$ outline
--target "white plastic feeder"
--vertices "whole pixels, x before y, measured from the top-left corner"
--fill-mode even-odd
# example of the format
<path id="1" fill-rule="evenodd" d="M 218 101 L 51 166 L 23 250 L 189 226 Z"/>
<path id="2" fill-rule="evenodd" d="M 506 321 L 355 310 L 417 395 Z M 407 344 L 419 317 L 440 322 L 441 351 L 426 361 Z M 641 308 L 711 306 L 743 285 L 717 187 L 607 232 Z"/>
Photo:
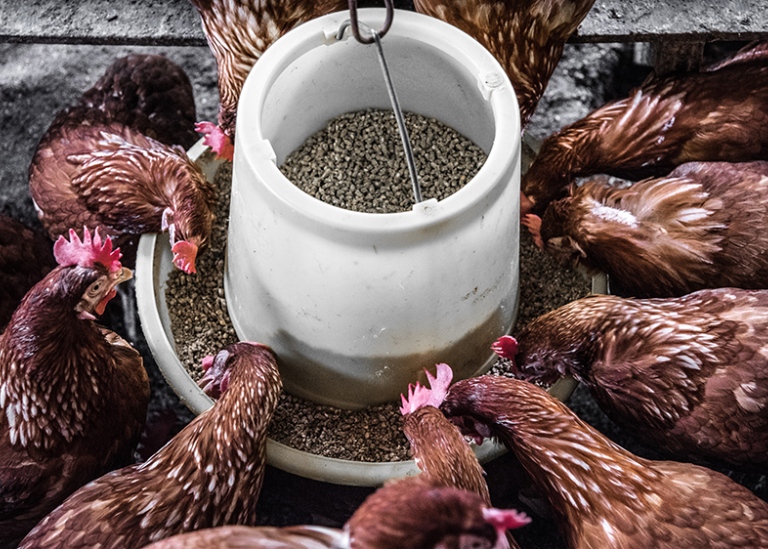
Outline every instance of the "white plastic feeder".
<path id="1" fill-rule="evenodd" d="M 356 408 L 397 399 L 403 390 L 437 362 L 450 363 L 457 379 L 485 372 L 495 360 L 489 346 L 498 337 L 509 332 L 516 317 L 518 293 L 520 130 L 518 106 L 509 80 L 495 58 L 467 34 L 434 18 L 399 10 L 382 43 L 402 109 L 438 119 L 472 140 L 488 154 L 487 162 L 465 187 L 438 203 L 432 198 L 403 213 L 377 214 L 349 211 L 317 200 L 293 185 L 277 168 L 290 153 L 339 114 L 370 108 L 391 109 L 375 46 L 360 45 L 352 36 L 339 41 L 335 37 L 348 12 L 327 15 L 299 26 L 273 44 L 253 68 L 243 87 L 238 110 L 225 285 L 229 314 L 240 339 L 267 342 L 276 352 L 287 392 L 312 400 L 340 407 Z M 384 8 L 359 9 L 359 19 L 374 29 L 383 26 Z"/>

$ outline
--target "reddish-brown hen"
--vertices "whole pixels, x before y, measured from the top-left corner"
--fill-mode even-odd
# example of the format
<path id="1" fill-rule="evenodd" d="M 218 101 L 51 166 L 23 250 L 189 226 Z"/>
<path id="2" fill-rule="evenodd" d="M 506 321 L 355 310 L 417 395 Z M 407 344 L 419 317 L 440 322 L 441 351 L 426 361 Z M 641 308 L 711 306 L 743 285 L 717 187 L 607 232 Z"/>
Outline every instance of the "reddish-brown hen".
<path id="1" fill-rule="evenodd" d="M 120 265 L 119 251 L 112 249 L 111 243 L 87 232 L 83 242 L 73 235 L 70 242 L 61 237 L 53 248 L 59 265 L 26 294 L 0 339 L 0 533 L 0 548 L 12 548 L 42 518 L 78 488 L 112 468 L 129 463 L 145 419 L 149 396 L 149 383 L 140 355 L 117 335 L 94 324 L 95 315 L 102 314 L 107 303 L 115 294 L 115 286 L 130 277 L 130 271 Z"/>
<path id="2" fill-rule="evenodd" d="M 53 243 L 45 236 L 10 217 L 0 214 L 0 332 L 4 329 L 25 294 L 57 265 L 52 251 Z"/>
<path id="3" fill-rule="evenodd" d="M 233 524 L 253 524 L 256 519 L 255 509 L 263 479 L 266 453 L 266 429 L 276 406 L 282 385 L 273 353 L 264 345 L 242 342 L 226 346 L 214 357 L 206 357 L 202 363 L 206 373 L 201 381 L 207 394 L 220 397 L 212 408 L 200 415 L 144 463 L 130 466 L 103 476 L 77 491 L 33 529 L 19 546 L 26 549 L 69 549 L 141 547 L 155 541 L 188 531 Z"/>
<path id="4" fill-rule="evenodd" d="M 502 355 L 513 359 L 516 378 L 552 383 L 564 374 L 570 374 L 588 386 L 597 402 L 610 418 L 651 447 L 665 451 L 674 459 L 718 464 L 768 471 L 768 356 L 763 354 L 768 342 L 768 291 L 723 288 L 699 291 L 680 298 L 634 300 L 605 295 L 582 298 L 535 319 L 520 332 L 516 353 L 509 335 L 497 342 L 497 348 Z"/>
<path id="5" fill-rule="evenodd" d="M 573 412 L 542 389 L 529 382 L 497 376 L 481 376 L 459 381 L 451 387 L 441 408 L 466 434 L 476 438 L 497 437 L 517 456 L 539 491 L 550 503 L 557 525 L 570 549 L 642 549 L 662 547 L 685 549 L 753 547 L 768 547 L 768 504 L 726 476 L 697 465 L 668 461 L 650 461 L 631 454 L 579 419 Z"/>
<path id="6" fill-rule="evenodd" d="M 344 530 L 311 526 L 295 526 L 282 528 L 229 526 L 180 535 L 151 545 L 146 549 L 234 549 L 239 548 L 306 549 L 501 549 L 505 547 L 505 530 L 527 524 L 527 518 L 513 510 L 502 510 L 491 508 L 476 494 L 450 487 L 436 485 L 419 476 L 389 482 L 366 499 L 345 525 Z"/>
<path id="7" fill-rule="evenodd" d="M 231 161 L 233 157 L 237 106 L 242 87 L 249 72 L 267 48 L 276 40 L 293 28 L 304 22 L 349 7 L 346 0 L 190 0 L 200 14 L 202 26 L 210 48 L 217 62 L 220 103 L 217 127 L 209 122 L 198 123 L 198 130 L 206 135 L 205 142 L 221 157 Z"/>
<path id="8" fill-rule="evenodd" d="M 526 126 L 535 109 L 562 54 L 565 43 L 574 32 L 592 7 L 594 0 L 473 0 L 413 0 L 416 11 L 435 17 L 453 25 L 470 35 L 482 44 L 494 55 L 508 75 L 519 102 L 522 128 Z"/>
<path id="9" fill-rule="evenodd" d="M 646 177 L 664 175 L 676 166 L 690 161 L 728 161 L 733 162 L 768 159 L 768 42 L 747 47 L 731 59 L 698 73 L 652 78 L 631 93 L 628 98 L 610 103 L 552 135 L 543 142 L 536 158 L 522 180 L 522 214 L 531 213 L 541 215 L 550 202 L 565 195 L 570 184 L 578 177 L 601 173 L 637 180 Z"/>
<path id="10" fill-rule="evenodd" d="M 116 61 L 93 87 L 86 92 L 75 105 L 59 113 L 39 143 L 29 170 L 30 190 L 41 221 L 53 239 L 74 227 L 101 227 L 124 251 L 126 264 L 133 264 L 138 235 L 168 230 L 174 254 L 174 264 L 186 272 L 194 273 L 197 251 L 206 244 L 211 231 L 214 190 L 197 165 L 188 159 L 184 149 L 193 138 L 194 104 L 191 87 L 185 74 L 166 57 L 155 55 L 134 55 Z"/>
<path id="11" fill-rule="evenodd" d="M 536 216 L 528 215 L 525 220 L 534 233 L 540 232 L 540 245 L 561 262 L 590 274 L 603 271 L 608 274 L 612 293 L 628 297 L 659 297 L 680 296 L 702 288 L 735 287 L 754 289 L 768 288 L 768 161 L 744 163 L 688 163 L 677 168 L 666 177 L 641 181 L 625 188 L 616 187 L 599 180 L 593 180 L 573 189 L 571 196 L 549 204 L 538 229 L 529 221 Z"/>
<path id="12" fill-rule="evenodd" d="M 456 487 L 479 494 L 487 504 L 491 503 L 483 469 L 472 450 L 456 427 L 448 421 L 438 409 L 443 400 L 453 377 L 451 368 L 446 364 L 437 364 L 435 377 L 428 371 L 425 371 L 430 385 L 430 390 L 418 383 L 409 387 L 408 397 L 402 396 L 403 431 L 410 444 L 411 451 L 416 463 L 423 475 L 440 485 Z"/>

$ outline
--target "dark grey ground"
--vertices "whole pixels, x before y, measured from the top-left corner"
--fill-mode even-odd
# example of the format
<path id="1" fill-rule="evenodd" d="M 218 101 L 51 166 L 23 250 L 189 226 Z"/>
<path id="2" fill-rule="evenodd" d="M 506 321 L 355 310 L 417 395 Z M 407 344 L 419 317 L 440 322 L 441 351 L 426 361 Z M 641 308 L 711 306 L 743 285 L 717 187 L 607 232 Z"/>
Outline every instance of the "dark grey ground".
<path id="1" fill-rule="evenodd" d="M 131 52 L 164 52 L 185 69 L 193 82 L 200 120 L 215 120 L 218 102 L 215 63 L 206 47 L 156 48 L 89 46 L 16 45 L 2 44 L 0 48 L 0 148 L 4 157 L 0 167 L 0 210 L 39 228 L 28 192 L 26 172 L 37 142 L 56 112 L 92 84 L 115 57 Z M 562 126 L 581 117 L 613 96 L 623 95 L 630 86 L 638 83 L 648 69 L 631 66 L 632 46 L 569 45 L 534 119 L 529 132 L 541 138 Z M 307 480 L 269 468 L 260 503 L 261 523 L 278 525 L 313 523 L 335 526 L 341 525 L 371 489 L 340 487 Z M 147 448 L 155 448 L 190 420 L 191 416 L 179 403 L 160 375 L 143 338 L 139 336 L 131 341 L 143 354 L 154 387 L 149 420 L 155 434 L 153 440 L 146 441 Z M 635 444 L 601 414 L 586 391 L 579 389 L 568 403 L 579 415 L 621 444 L 644 456 L 654 457 L 652 452 Z M 507 460 L 503 457 L 487 465 L 494 503 L 498 506 L 518 505 Z M 562 547 L 547 518 L 534 514 L 534 523 L 520 534 L 523 547 Z M 766 478 L 753 475 L 735 477 L 768 500 Z M 118 319 L 115 324 L 119 332 L 124 329 Z"/>

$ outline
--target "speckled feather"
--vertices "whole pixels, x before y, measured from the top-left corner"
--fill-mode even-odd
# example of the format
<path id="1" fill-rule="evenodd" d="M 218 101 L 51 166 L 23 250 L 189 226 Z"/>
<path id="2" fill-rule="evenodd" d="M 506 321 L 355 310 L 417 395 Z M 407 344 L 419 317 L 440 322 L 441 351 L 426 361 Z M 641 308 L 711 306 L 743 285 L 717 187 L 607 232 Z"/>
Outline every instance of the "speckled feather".
<path id="1" fill-rule="evenodd" d="M 518 353 L 514 362 L 520 378 L 550 382 L 564 373 L 573 375 L 588 386 L 600 406 L 612 419 L 651 447 L 667 452 L 671 458 L 762 470 L 768 469 L 768 292 L 727 288 L 695 292 L 680 298 L 635 300 L 611 296 L 595 296 L 578 300 L 537 318 L 520 332 Z"/>
<path id="2" fill-rule="evenodd" d="M 412 454 L 422 474 L 441 485 L 455 487 L 476 493 L 482 497 L 486 504 L 490 505 L 490 498 L 484 472 L 471 448 L 454 424 L 451 424 L 439 410 L 432 406 L 425 406 L 405 416 L 403 430 L 409 442 Z"/>
<path id="3" fill-rule="evenodd" d="M 676 166 L 690 161 L 729 161 L 768 160 L 768 48 L 765 42 L 746 48 L 732 59 L 698 73 L 651 78 L 627 97 L 610 103 L 547 138 L 542 144 L 539 153 L 521 182 L 522 192 L 534 202 L 533 212 L 540 215 L 551 201 L 564 196 L 576 177 L 602 173 L 635 180 L 645 177 L 664 175 Z"/>
<path id="4" fill-rule="evenodd" d="M 263 478 L 266 453 L 266 428 L 275 408 L 282 386 L 273 354 L 265 348 L 242 342 L 228 346 L 219 353 L 220 360 L 226 360 L 227 367 L 221 371 L 230 373 L 228 388 L 210 410 L 201 414 L 147 461 L 107 474 L 77 491 L 33 530 L 20 546 L 27 549 L 70 549 L 139 547 L 182 532 L 231 524 L 255 524 L 255 510 Z"/>
<path id="5" fill-rule="evenodd" d="M 114 284 L 108 282 L 106 268 L 89 269 L 75 266 L 57 268 L 27 294 L 0 339 L 0 528 L 3 533 L 0 548 L 12 548 L 43 517 L 79 487 L 116 466 L 132 462 L 132 453 L 144 423 L 149 397 L 149 384 L 141 356 L 126 342 L 111 331 L 98 327 L 92 320 L 81 320 L 76 310 L 86 293 L 93 304 L 108 294 Z"/>
<path id="6" fill-rule="evenodd" d="M 112 122 L 121 124 L 167 145 L 178 145 L 188 150 L 199 138 L 194 128 L 196 113 L 193 89 L 188 77 L 181 67 L 162 55 L 146 54 L 131 54 L 115 60 L 93 86 L 83 93 L 78 102 L 56 118 L 61 124 L 68 120 L 79 121 L 85 119 L 98 120 L 99 112 L 104 118 L 100 121 L 104 123 Z"/>
<path id="7" fill-rule="evenodd" d="M 602 181 L 592 180 L 574 189 L 571 196 L 552 203 L 542 218 L 541 233 L 546 251 L 565 263 L 588 272 L 605 272 L 609 274 L 612 293 L 635 297 L 661 297 L 682 295 L 698 289 L 729 286 L 757 289 L 768 288 L 768 161 L 745 163 L 691 163 L 682 165 L 664 178 L 646 180 L 625 188 L 613 187 Z"/>
<path id="8" fill-rule="evenodd" d="M 580 419 L 564 405 L 539 387 L 525 381 L 497 376 L 483 376 L 460 381 L 453 385 L 442 407 L 447 416 L 461 425 L 467 434 L 479 433 L 498 437 L 518 458 L 553 509 L 555 520 L 569 548 L 644 549 L 651 547 L 706 548 L 765 547 L 768 543 L 768 504 L 726 476 L 696 465 L 667 461 L 648 461 L 627 452 Z"/>
<path id="9" fill-rule="evenodd" d="M 40 141 L 30 166 L 30 191 L 41 221 L 51 237 L 55 238 L 73 228 L 101 226 L 121 248 L 127 265 L 132 267 L 137 235 L 161 230 L 163 210 L 171 207 L 179 239 L 197 239 L 204 244 L 210 233 L 214 190 L 197 166 L 188 159 L 182 145 L 171 143 L 176 139 L 186 146 L 190 142 L 189 131 L 194 131 L 194 102 L 190 113 L 184 105 L 192 100 L 188 79 L 182 87 L 180 69 L 162 56 L 131 56 L 116 60 L 94 87 L 87 91 L 74 106 L 60 112 Z M 171 112 L 181 111 L 175 125 L 157 111 L 178 102 Z M 168 74 L 171 79 L 140 80 L 156 76 L 158 72 Z M 169 143 L 154 140 L 149 135 L 155 135 Z"/>
<path id="10" fill-rule="evenodd" d="M 10 217 L 0 214 L 0 332 L 4 329 L 12 315 L 26 293 L 56 266 L 52 251 L 53 243 L 45 236 Z"/>
<path id="11" fill-rule="evenodd" d="M 520 108 L 522 127 L 526 126 L 535 109 L 562 54 L 565 43 L 590 10 L 595 0 L 517 0 L 513 2 L 502 0 L 414 0 L 414 7 L 421 13 L 435 17 L 455 26 L 479 41 L 494 55 L 508 75 L 517 97 Z"/>
<path id="12" fill-rule="evenodd" d="M 347 0 L 190 0 L 201 16 L 202 27 L 218 65 L 218 82 L 220 101 L 219 126 L 232 139 L 234 135 L 237 105 L 242 87 L 249 72 L 264 52 L 274 41 L 299 24 L 320 16 L 347 8 Z"/>
<path id="13" fill-rule="evenodd" d="M 179 535 L 150 545 L 145 549 L 234 549 L 257 548 L 282 549 L 483 549 L 500 548 L 494 528 L 484 517 L 485 506 L 479 495 L 453 488 L 434 485 L 420 476 L 390 481 L 367 498 L 355 512 L 342 530 L 312 526 L 292 526 L 283 528 L 228 526 Z"/>

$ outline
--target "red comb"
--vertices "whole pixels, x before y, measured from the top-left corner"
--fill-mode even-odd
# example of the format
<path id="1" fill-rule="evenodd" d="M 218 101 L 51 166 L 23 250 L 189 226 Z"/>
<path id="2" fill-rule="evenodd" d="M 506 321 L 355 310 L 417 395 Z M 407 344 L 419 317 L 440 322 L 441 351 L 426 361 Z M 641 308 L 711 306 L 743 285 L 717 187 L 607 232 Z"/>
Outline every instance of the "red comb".
<path id="1" fill-rule="evenodd" d="M 436 365 L 437 369 L 437 375 L 433 376 L 429 371 L 425 369 L 426 376 L 430 384 L 430 390 L 419 383 L 409 385 L 407 397 L 401 394 L 401 414 L 406 415 L 420 408 L 427 406 L 439 407 L 443 402 L 452 379 L 452 370 L 447 364 L 441 363 Z"/>
<path id="2" fill-rule="evenodd" d="M 208 146 L 216 153 L 218 157 L 225 159 L 231 162 L 233 159 L 234 147 L 230 138 L 220 127 L 210 122 L 199 122 L 195 124 L 196 132 L 203 134 L 204 138 L 203 143 Z"/>
<path id="3" fill-rule="evenodd" d="M 69 230 L 69 242 L 62 234 L 54 245 L 54 256 L 60 266 L 71 266 L 76 265 L 89 268 L 98 263 L 106 267 L 112 273 L 120 270 L 122 266 L 119 260 L 122 255 L 118 247 L 113 250 L 111 238 L 107 237 L 102 241 L 97 227 L 92 235 L 87 227 L 83 227 L 83 239 L 81 240 L 73 229 Z"/>
<path id="4" fill-rule="evenodd" d="M 532 521 L 526 514 L 513 509 L 505 510 L 494 508 L 484 508 L 483 515 L 487 522 L 493 525 L 501 536 L 507 529 L 514 529 L 528 524 Z"/>
<path id="5" fill-rule="evenodd" d="M 501 358 L 512 359 L 517 355 L 518 349 L 518 342 L 513 336 L 505 335 L 496 340 L 491 346 L 492 350 Z"/>

